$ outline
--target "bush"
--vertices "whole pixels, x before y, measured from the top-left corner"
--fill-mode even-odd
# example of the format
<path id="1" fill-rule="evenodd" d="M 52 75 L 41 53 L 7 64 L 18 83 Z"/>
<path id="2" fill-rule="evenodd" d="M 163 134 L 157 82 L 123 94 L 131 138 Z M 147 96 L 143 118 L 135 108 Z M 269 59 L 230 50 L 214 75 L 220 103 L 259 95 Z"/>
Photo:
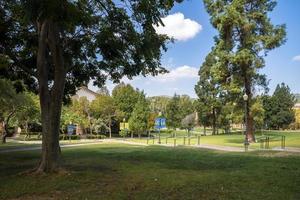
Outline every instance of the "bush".
<path id="1" fill-rule="evenodd" d="M 120 136 L 124 137 L 128 136 L 129 132 L 128 130 L 121 130 L 119 133 Z"/>
<path id="2" fill-rule="evenodd" d="M 72 135 L 70 136 L 65 134 L 64 136 L 63 134 L 59 136 L 59 140 L 70 140 L 68 139 L 75 140 L 80 140 L 80 136 L 78 135 Z"/>
<path id="3" fill-rule="evenodd" d="M 85 137 L 88 139 L 103 139 L 107 137 L 104 135 L 99 134 L 101 135 L 94 135 L 90 134 Z"/>

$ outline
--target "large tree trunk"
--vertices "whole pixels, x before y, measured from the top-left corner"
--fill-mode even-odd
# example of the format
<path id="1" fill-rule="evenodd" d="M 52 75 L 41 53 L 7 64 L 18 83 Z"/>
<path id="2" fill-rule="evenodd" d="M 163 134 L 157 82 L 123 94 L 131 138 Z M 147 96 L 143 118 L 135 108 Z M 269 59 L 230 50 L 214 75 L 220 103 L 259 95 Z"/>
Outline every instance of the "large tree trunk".
<path id="1" fill-rule="evenodd" d="M 250 111 L 251 103 L 250 103 L 252 99 L 251 85 L 251 81 L 247 75 L 245 77 L 245 91 L 248 96 L 248 98 L 246 102 L 245 103 L 245 116 L 246 134 L 246 138 L 248 141 L 249 142 L 255 142 L 255 139 L 253 131 L 253 116 L 252 116 Z"/>
<path id="2" fill-rule="evenodd" d="M 217 109 L 213 108 L 213 120 L 212 127 L 213 131 L 212 129 L 212 135 L 215 135 L 216 133 L 216 110 Z"/>
<path id="3" fill-rule="evenodd" d="M 66 71 L 65 70 L 62 51 L 59 40 L 59 33 L 56 25 L 52 21 L 46 20 L 38 23 L 39 39 L 37 58 L 40 103 L 41 107 L 42 127 L 42 157 L 36 172 L 50 172 L 57 171 L 59 164 L 59 156 L 60 152 L 59 141 L 59 135 L 60 119 L 63 95 L 64 91 Z M 49 84 L 49 79 L 50 65 L 46 61 L 50 58 L 49 49 L 51 52 L 51 57 L 54 69 L 54 78 L 52 88 Z"/>

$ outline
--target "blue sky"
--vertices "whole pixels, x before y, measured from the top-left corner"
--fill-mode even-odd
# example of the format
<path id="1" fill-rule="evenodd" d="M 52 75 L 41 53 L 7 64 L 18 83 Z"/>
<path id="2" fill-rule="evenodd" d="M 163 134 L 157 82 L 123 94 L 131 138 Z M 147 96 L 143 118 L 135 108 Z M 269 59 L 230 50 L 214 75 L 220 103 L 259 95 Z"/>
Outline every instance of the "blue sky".
<path id="1" fill-rule="evenodd" d="M 161 75 L 157 77 L 137 77 L 132 80 L 124 78 L 123 81 L 145 91 L 147 96 L 166 95 L 172 96 L 175 92 L 178 94 L 187 94 L 192 97 L 196 97 L 194 90 L 194 86 L 198 79 L 197 73 L 206 56 L 210 51 L 213 45 L 213 38 L 217 33 L 210 24 L 208 15 L 203 6 L 202 0 L 186 0 L 184 3 L 178 4 L 173 8 L 169 16 L 165 19 L 166 28 L 157 28 L 158 33 L 165 33 L 178 39 L 174 43 L 168 45 L 169 49 L 163 56 L 162 63 L 170 72 L 169 74 Z M 287 26 L 287 42 L 282 46 L 270 52 L 266 58 L 266 67 L 260 71 L 268 76 L 269 81 L 270 92 L 273 92 L 277 84 L 284 82 L 290 87 L 292 92 L 296 93 L 300 93 L 300 6 L 300 0 L 278 0 L 278 4 L 274 11 L 270 14 L 271 19 L 274 24 L 280 24 L 285 23 Z M 111 90 L 114 86 L 109 80 L 106 86 Z"/>

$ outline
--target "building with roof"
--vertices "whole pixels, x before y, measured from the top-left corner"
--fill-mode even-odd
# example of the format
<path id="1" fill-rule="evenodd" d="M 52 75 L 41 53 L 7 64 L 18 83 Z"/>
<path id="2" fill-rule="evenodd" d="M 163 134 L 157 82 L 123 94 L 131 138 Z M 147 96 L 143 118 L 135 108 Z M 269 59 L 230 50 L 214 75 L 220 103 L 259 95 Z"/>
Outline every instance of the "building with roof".
<path id="1" fill-rule="evenodd" d="M 83 86 L 79 88 L 76 93 L 72 98 L 77 100 L 82 97 L 86 97 L 89 102 L 91 102 L 96 99 L 96 98 L 99 94 L 89 89 L 87 88 L 89 87 Z"/>

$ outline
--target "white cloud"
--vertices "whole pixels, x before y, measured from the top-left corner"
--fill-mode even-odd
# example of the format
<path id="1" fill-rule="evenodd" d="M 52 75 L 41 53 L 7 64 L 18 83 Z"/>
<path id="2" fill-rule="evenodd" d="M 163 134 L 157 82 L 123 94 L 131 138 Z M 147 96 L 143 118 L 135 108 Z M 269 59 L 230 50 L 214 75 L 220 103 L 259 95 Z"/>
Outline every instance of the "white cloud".
<path id="1" fill-rule="evenodd" d="M 300 55 L 296 55 L 298 56 L 293 57 L 293 61 L 300 61 Z"/>
<path id="2" fill-rule="evenodd" d="M 164 34 L 168 35 L 168 36 L 180 41 L 185 41 L 194 37 L 195 37 L 198 32 L 202 30 L 202 26 L 198 23 L 197 22 L 190 19 L 186 19 L 182 13 L 174 13 L 176 14 L 169 15 L 164 18 L 162 18 L 162 20 L 165 26 L 154 26 L 155 29 L 158 34 Z"/>
<path id="3" fill-rule="evenodd" d="M 198 78 L 198 69 L 196 68 L 185 65 L 176 68 L 169 71 L 169 73 L 163 74 L 161 74 L 155 77 L 153 77 L 153 80 L 161 82 L 169 82 L 176 81 L 180 79 L 187 79 L 194 78 Z"/>

